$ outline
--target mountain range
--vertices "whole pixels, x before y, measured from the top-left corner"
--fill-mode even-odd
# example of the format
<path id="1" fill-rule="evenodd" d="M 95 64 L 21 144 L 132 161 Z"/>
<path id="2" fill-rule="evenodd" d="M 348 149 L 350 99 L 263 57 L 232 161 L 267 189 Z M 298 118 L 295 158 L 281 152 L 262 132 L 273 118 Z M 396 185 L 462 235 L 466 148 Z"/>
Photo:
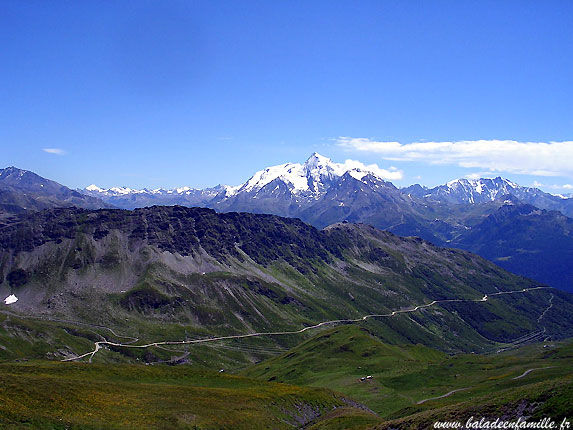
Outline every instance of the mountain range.
<path id="1" fill-rule="evenodd" d="M 267 213 L 298 218 L 319 228 L 343 221 L 364 223 L 404 236 L 418 236 L 439 245 L 471 250 L 505 268 L 565 290 L 573 291 L 573 269 L 569 263 L 573 242 L 569 220 L 555 223 L 556 211 L 570 217 L 573 213 L 573 199 L 546 193 L 536 188 L 522 186 L 503 178 L 459 179 L 434 188 L 427 188 L 417 184 L 401 189 L 382 179 L 374 167 L 350 162 L 340 164 L 314 152 L 304 164 L 289 163 L 264 169 L 256 173 L 243 184 L 235 187 L 223 186 L 201 190 L 185 187 L 173 190 L 132 190 L 123 188 L 101 189 L 93 185 L 82 191 L 93 197 L 98 197 L 109 203 L 128 209 L 155 204 L 174 204 L 209 207 L 221 212 L 235 211 L 257 213 Z M 516 210 L 521 205 L 530 205 L 539 209 L 534 224 L 524 221 L 523 213 L 529 206 Z M 510 229 L 515 235 L 513 240 L 501 241 L 495 236 L 514 222 L 519 227 Z M 511 210 L 504 209 L 508 205 L 513 206 Z M 534 228 L 536 235 L 530 235 Z"/>
<path id="2" fill-rule="evenodd" d="M 406 195 L 405 202 L 413 197 L 427 201 L 469 205 L 493 202 L 511 194 L 522 202 L 547 210 L 557 210 L 568 216 L 573 216 L 573 199 L 546 193 L 537 188 L 521 186 L 504 178 L 458 179 L 433 188 L 429 188 L 416 184 L 400 189 L 381 178 L 375 166 L 366 166 L 358 162 L 336 163 L 317 153 L 313 153 L 304 164 L 288 163 L 267 168 L 257 172 L 243 184 L 237 186 L 219 185 L 213 188 L 195 189 L 187 186 L 174 189 L 134 189 L 123 187 L 115 187 L 104 189 L 92 184 L 79 192 L 99 198 L 120 208 L 129 209 L 154 205 L 179 204 L 191 206 L 196 205 L 209 207 L 219 210 L 246 210 L 252 212 L 269 212 L 286 216 L 296 215 L 320 201 L 333 200 L 336 196 L 335 190 L 344 188 L 343 183 L 352 183 L 356 186 L 364 185 L 372 189 L 373 193 L 388 194 L 397 190 Z M 342 207 L 346 204 L 340 199 L 334 203 Z M 276 209 L 269 201 L 280 204 Z"/>
<path id="3" fill-rule="evenodd" d="M 393 319 L 373 319 L 371 329 L 389 342 L 415 342 L 449 351 L 479 351 L 538 330 L 538 317 L 550 303 L 554 312 L 543 321 L 544 336 L 558 338 L 573 335 L 573 321 L 558 314 L 569 315 L 573 300 L 572 296 L 552 289 L 510 294 L 506 292 L 538 287 L 538 283 L 512 274 L 469 252 L 437 247 L 419 238 L 402 238 L 363 224 L 341 223 L 319 230 L 296 219 L 245 213 L 218 213 L 210 209 L 157 206 L 129 211 L 115 209 L 93 210 L 61 208 L 17 215 L 0 227 L 0 294 L 17 296 L 18 301 L 10 305 L 14 311 L 38 317 L 87 322 L 133 332 L 136 326 L 141 335 L 152 336 L 154 323 L 178 332 L 182 323 L 193 336 L 212 334 L 234 335 L 243 333 L 300 329 L 321 322 L 408 309 L 441 300 L 458 299 Z M 65 358 L 76 352 L 64 349 L 58 353 Z M 271 339 L 276 346 L 283 345 L 281 338 Z M 490 302 L 481 298 L 492 295 Z"/>
<path id="4" fill-rule="evenodd" d="M 503 270 L 500 265 L 525 254 L 526 269 L 537 275 L 534 262 L 546 262 L 549 254 L 559 277 L 569 275 L 571 219 L 558 212 L 526 205 L 510 194 L 484 203 L 456 204 L 409 196 L 376 175 L 346 169 L 321 180 L 295 186 L 275 177 L 257 177 L 262 187 L 224 188 L 217 193 L 222 204 L 247 193 L 269 205 L 280 195 L 291 196 L 280 210 L 297 210 L 329 226 L 318 228 L 293 217 L 176 205 L 123 209 L 70 207 L 67 189 L 48 196 L 35 192 L 20 193 L 54 206 L 3 211 L 0 220 L 0 297 L 6 297 L 0 311 L 0 402 L 0 426 L 8 428 L 109 428 L 110 419 L 117 428 L 145 427 L 160 428 L 342 428 L 355 429 L 428 428 L 438 420 L 485 416 L 569 416 L 571 344 L 561 340 L 573 336 L 573 295 Z M 401 237 L 366 224 L 348 222 L 347 218 L 396 223 L 393 228 L 420 229 L 436 238 L 451 236 L 450 244 L 475 248 L 497 264 L 468 251 L 441 247 L 418 237 Z M 73 204 L 108 204 L 93 197 Z M 343 216 L 342 222 L 324 221 Z M 11 191 L 19 194 L 17 180 Z M 377 214 L 384 207 L 393 213 Z M 248 204 L 245 197 L 234 204 Z"/>
<path id="5" fill-rule="evenodd" d="M 571 215 L 573 200 L 545 193 L 536 188 L 524 187 L 502 178 L 472 180 L 459 179 L 434 188 L 415 185 L 400 189 L 382 178 L 375 166 L 366 166 L 357 162 L 336 163 L 314 152 L 304 164 L 290 163 L 262 169 L 240 186 L 221 185 L 205 189 L 182 187 L 175 189 L 137 190 L 119 187 L 103 189 L 94 185 L 75 191 L 26 171 L 13 168 L 4 169 L 0 177 L 0 196 L 4 189 L 3 207 L 5 212 L 52 207 L 76 206 L 90 209 L 116 207 L 127 209 L 157 205 L 176 205 L 212 208 L 219 212 L 238 212 L 265 213 L 297 218 L 320 229 L 341 221 L 367 224 L 404 236 L 418 236 L 437 245 L 471 250 L 509 270 L 565 290 L 573 291 L 573 269 L 569 263 L 573 241 L 569 218 L 562 217 Z M 512 231 L 512 240 L 501 240 L 497 235 Z M 526 217 L 523 213 L 530 213 L 529 205 L 538 209 L 534 217 Z"/>
<path id="6" fill-rule="evenodd" d="M 570 217 L 573 216 L 573 200 L 569 196 L 548 194 L 534 187 L 524 187 L 501 177 L 496 178 L 464 179 L 458 179 L 433 188 L 428 188 L 417 184 L 401 189 L 405 193 L 432 201 L 459 204 L 476 204 L 489 202 L 511 195 L 523 202 L 546 210 L 557 210 Z"/>

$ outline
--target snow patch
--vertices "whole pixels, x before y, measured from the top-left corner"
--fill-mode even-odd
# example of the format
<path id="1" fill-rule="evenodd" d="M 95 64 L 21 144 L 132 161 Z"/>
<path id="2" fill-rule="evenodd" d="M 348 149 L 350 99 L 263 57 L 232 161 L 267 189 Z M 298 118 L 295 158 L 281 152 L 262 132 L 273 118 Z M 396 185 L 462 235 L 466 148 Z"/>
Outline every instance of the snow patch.
<path id="1" fill-rule="evenodd" d="M 222 186 L 225 197 L 230 197 L 236 194 L 241 187 L 243 185 L 234 186 L 224 185 Z"/>
<path id="2" fill-rule="evenodd" d="M 4 303 L 7 305 L 13 304 L 14 303 L 18 301 L 18 298 L 13 294 L 10 295 L 4 299 Z"/>

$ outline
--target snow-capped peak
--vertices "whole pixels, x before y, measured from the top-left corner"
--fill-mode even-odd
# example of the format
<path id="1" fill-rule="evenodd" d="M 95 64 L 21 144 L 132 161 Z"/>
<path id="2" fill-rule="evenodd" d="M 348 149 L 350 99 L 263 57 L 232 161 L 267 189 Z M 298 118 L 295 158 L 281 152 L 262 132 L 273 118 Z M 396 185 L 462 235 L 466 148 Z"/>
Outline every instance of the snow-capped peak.
<path id="1" fill-rule="evenodd" d="M 493 201 L 498 198 L 505 195 L 515 193 L 525 188 L 509 180 L 501 177 L 496 178 L 462 179 L 458 179 L 448 182 L 444 185 L 430 190 L 429 196 L 455 203 L 479 203 L 489 201 Z"/>
<path id="2" fill-rule="evenodd" d="M 315 152 L 306 160 L 303 166 L 304 170 L 309 173 L 327 175 L 332 173 L 336 170 L 337 164 L 332 162 L 329 158 L 323 156 Z"/>
<path id="3" fill-rule="evenodd" d="M 469 179 L 463 178 L 450 181 L 446 184 L 448 188 L 454 188 L 458 186 L 468 187 L 468 186 L 476 190 L 481 189 L 485 187 L 489 187 L 493 186 L 498 187 L 519 188 L 519 185 L 507 179 L 500 177 L 490 178 Z"/>
<path id="4" fill-rule="evenodd" d="M 178 204 L 192 198 L 193 203 L 206 201 L 209 197 L 221 201 L 241 193 L 254 194 L 275 180 L 273 190 L 264 190 L 273 193 L 289 193 L 297 199 L 318 199 L 340 178 L 346 175 L 363 183 L 372 185 L 371 181 L 384 181 L 384 179 L 400 179 L 403 173 L 393 167 L 388 170 L 381 169 L 376 164 L 366 165 L 356 160 L 347 160 L 343 163 L 337 163 L 315 152 L 303 163 L 289 163 L 268 167 L 255 173 L 248 181 L 237 186 L 227 186 L 219 185 L 213 188 L 197 189 L 186 186 L 170 189 L 157 188 L 153 190 L 143 189 L 139 190 L 126 187 L 114 187 L 105 189 L 93 184 L 81 191 L 86 194 L 101 198 L 106 198 L 113 204 L 122 204 L 128 208 L 139 201 L 147 203 L 157 201 L 165 196 L 165 201 Z"/>
<path id="5" fill-rule="evenodd" d="M 150 190 L 146 188 L 140 189 L 134 189 L 127 187 L 112 187 L 107 189 L 101 188 L 94 184 L 92 184 L 83 190 L 79 190 L 89 195 L 97 197 L 107 197 L 118 198 L 135 195 L 158 197 L 165 196 L 169 197 L 180 196 L 187 196 L 203 194 L 204 195 L 214 196 L 223 191 L 227 197 L 231 196 L 239 187 L 232 187 L 225 185 L 220 185 L 214 188 L 198 189 L 185 186 L 172 189 L 158 188 Z"/>
<path id="6" fill-rule="evenodd" d="M 350 160 L 344 163 L 336 163 L 325 157 L 315 152 L 308 158 L 304 164 L 294 163 L 288 163 L 266 168 L 255 173 L 239 190 L 242 192 L 250 192 L 259 190 L 274 180 L 279 179 L 285 183 L 294 194 L 305 194 L 319 195 L 324 189 L 328 181 L 342 176 L 347 172 L 356 179 L 361 180 L 365 175 L 370 174 L 378 176 L 375 172 L 374 166 L 366 166 L 361 163 Z"/>
<path id="7" fill-rule="evenodd" d="M 107 189 L 101 188 L 94 184 L 92 184 L 85 188 L 84 191 L 93 196 L 120 196 L 124 195 L 142 193 L 144 190 L 137 190 L 125 187 L 114 187 Z"/>
<path id="8" fill-rule="evenodd" d="M 142 193 L 146 191 L 147 190 L 140 190 L 132 189 L 128 187 L 113 187 L 108 190 L 118 195 L 134 194 L 138 193 Z"/>

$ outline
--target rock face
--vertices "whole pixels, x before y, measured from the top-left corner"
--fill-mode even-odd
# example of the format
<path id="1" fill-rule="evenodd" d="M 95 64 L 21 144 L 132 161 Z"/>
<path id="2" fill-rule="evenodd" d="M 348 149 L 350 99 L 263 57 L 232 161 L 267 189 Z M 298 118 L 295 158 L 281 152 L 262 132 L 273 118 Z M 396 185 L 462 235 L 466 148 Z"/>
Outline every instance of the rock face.
<path id="1" fill-rule="evenodd" d="M 552 290 L 500 295 L 486 303 L 480 301 L 485 294 L 534 287 L 539 284 L 511 274 L 469 252 L 439 248 L 419 238 L 402 238 L 366 225 L 343 223 L 319 230 L 296 219 L 244 213 L 217 213 L 213 210 L 173 206 L 145 208 L 133 211 L 109 210 L 55 209 L 16 216 L 3 222 L 0 229 L 0 291 L 5 297 L 13 293 L 20 299 L 10 308 L 25 315 L 65 318 L 118 327 L 129 323 L 131 329 L 149 330 L 155 323 L 184 325 L 200 333 L 235 333 L 296 329 L 330 319 L 355 318 L 374 313 L 386 313 L 449 298 L 470 299 L 477 302 L 451 302 L 402 317 L 373 324 L 373 331 L 394 341 L 422 343 L 447 350 L 481 350 L 491 346 L 490 341 L 508 340 L 539 329 L 537 319 L 547 306 L 551 295 L 555 318 L 547 317 L 543 327 L 549 336 L 571 336 L 573 331 L 571 296 Z"/>

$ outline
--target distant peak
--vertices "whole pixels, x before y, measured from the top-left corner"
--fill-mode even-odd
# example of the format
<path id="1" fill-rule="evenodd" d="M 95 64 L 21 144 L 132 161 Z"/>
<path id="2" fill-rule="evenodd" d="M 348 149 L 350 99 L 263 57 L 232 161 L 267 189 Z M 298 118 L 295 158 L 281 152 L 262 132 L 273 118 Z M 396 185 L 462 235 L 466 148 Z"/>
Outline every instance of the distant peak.
<path id="1" fill-rule="evenodd" d="M 88 185 L 85 189 L 89 191 L 104 191 L 101 188 L 94 184 Z"/>
<path id="2" fill-rule="evenodd" d="M 9 166 L 4 169 L 0 169 L 7 173 L 12 173 L 16 172 L 23 173 L 29 172 L 26 170 L 20 169 L 14 166 Z"/>
<path id="3" fill-rule="evenodd" d="M 314 151 L 305 163 L 305 165 L 310 166 L 310 165 L 314 166 L 318 166 L 320 164 L 330 164 L 332 163 L 331 159 L 321 155 Z"/>
<path id="4" fill-rule="evenodd" d="M 455 179 L 447 182 L 446 185 L 448 187 L 452 187 L 452 186 L 462 182 L 464 181 L 468 181 L 469 180 L 465 179 L 461 178 L 463 179 Z"/>
<path id="5" fill-rule="evenodd" d="M 16 176 L 22 179 L 23 178 L 39 180 L 48 181 L 42 177 L 31 171 L 18 168 L 13 166 L 10 166 L 4 169 L 0 169 L 0 173 L 1 173 L 3 177 L 10 177 L 14 178 Z"/>

